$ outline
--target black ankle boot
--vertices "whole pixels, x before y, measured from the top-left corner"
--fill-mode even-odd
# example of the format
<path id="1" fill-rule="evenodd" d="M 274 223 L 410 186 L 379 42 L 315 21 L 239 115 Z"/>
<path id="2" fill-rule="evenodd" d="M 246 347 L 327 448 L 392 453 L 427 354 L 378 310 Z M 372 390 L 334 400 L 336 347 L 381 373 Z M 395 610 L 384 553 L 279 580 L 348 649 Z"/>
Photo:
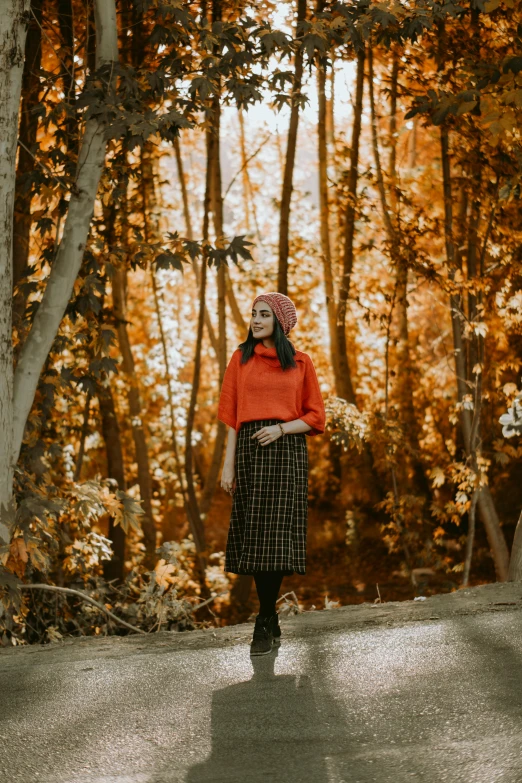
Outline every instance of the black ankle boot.
<path id="1" fill-rule="evenodd" d="M 258 615 L 256 619 L 252 642 L 250 648 L 250 655 L 261 655 L 270 653 L 273 647 L 274 642 L 273 627 L 273 617 L 265 617 Z"/>

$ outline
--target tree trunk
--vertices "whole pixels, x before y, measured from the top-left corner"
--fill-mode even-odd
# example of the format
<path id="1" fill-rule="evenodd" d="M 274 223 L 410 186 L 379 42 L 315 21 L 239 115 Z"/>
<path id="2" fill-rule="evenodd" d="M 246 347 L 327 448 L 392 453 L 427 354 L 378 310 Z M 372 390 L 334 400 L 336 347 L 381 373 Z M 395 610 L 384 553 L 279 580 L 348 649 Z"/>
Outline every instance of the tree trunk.
<path id="1" fill-rule="evenodd" d="M 104 440 L 107 462 L 107 475 L 116 481 L 119 489 L 124 492 L 126 487 L 123 450 L 122 446 L 120 429 L 116 413 L 110 381 L 98 384 L 97 391 L 101 418 L 102 434 Z M 121 525 L 115 525 L 112 517 L 109 524 L 108 538 L 112 541 L 113 555 L 112 560 L 103 562 L 103 569 L 105 580 L 113 580 L 122 581 L 124 576 L 125 542 L 125 533 Z"/>
<path id="2" fill-rule="evenodd" d="M 157 538 L 152 501 L 153 490 L 150 465 L 148 440 L 143 419 L 143 408 L 132 348 L 127 327 L 127 309 L 126 296 L 127 286 L 127 269 L 115 269 L 112 284 L 114 312 L 117 325 L 117 333 L 122 359 L 121 368 L 127 379 L 126 387 L 131 427 L 136 457 L 138 482 L 144 514 L 141 518 L 141 526 L 144 534 L 145 560 L 147 567 L 152 568 L 154 563 Z M 151 176 L 146 157 L 147 142 L 141 152 L 141 173 L 140 182 L 143 201 L 142 206 L 145 243 L 149 241 L 147 208 L 144 191 Z M 115 215 L 105 222 L 114 226 Z"/>
<path id="3" fill-rule="evenodd" d="M 175 153 L 178 177 L 181 191 L 186 235 L 189 240 L 193 240 L 194 237 L 187 189 L 184 169 L 179 136 L 176 136 L 173 141 L 173 145 Z"/>
<path id="4" fill-rule="evenodd" d="M 397 354 L 397 398 L 399 402 L 400 418 L 405 438 L 408 448 L 408 461 L 411 467 L 412 475 L 412 482 L 416 490 L 427 498 L 431 497 L 431 489 L 420 458 L 421 453 L 420 440 L 420 428 L 415 411 L 413 398 L 414 378 L 414 372 L 411 359 L 409 341 L 408 308 L 407 290 L 408 282 L 408 266 L 402 254 L 397 260 L 396 275 L 396 300 L 398 327 Z"/>
<path id="5" fill-rule="evenodd" d="M 189 520 L 199 560 L 202 581 L 204 581 L 206 563 L 205 552 L 206 546 L 205 529 L 199 506 L 194 479 L 193 464 L 193 449 L 192 438 L 200 380 L 205 306 L 206 300 L 207 265 L 207 254 L 204 247 L 201 269 L 199 295 L 199 305 L 192 386 L 187 418 L 185 438 L 185 471 L 187 488 Z M 203 219 L 203 242 L 207 244 L 209 233 L 209 219 L 211 192 L 211 162 L 213 153 L 212 148 L 214 141 L 213 134 L 207 128 L 207 164 Z"/>
<path id="6" fill-rule="evenodd" d="M 392 64 L 390 84 L 390 105 L 389 128 L 389 165 L 390 199 L 391 209 L 394 219 L 395 225 L 397 225 L 397 204 L 398 200 L 397 187 L 397 105 L 398 89 L 399 67 L 399 53 L 397 47 L 394 47 L 392 53 Z"/>
<path id="7" fill-rule="evenodd" d="M 222 186 L 220 159 L 220 117 L 221 111 L 219 94 L 213 97 L 212 114 L 212 126 L 209 131 L 212 136 L 209 158 L 211 191 L 210 196 L 217 247 L 223 247 L 224 242 L 223 233 L 223 209 Z M 208 513 L 217 485 L 222 460 L 226 437 L 226 425 L 218 420 L 211 463 L 205 480 L 200 503 L 200 512 L 204 517 Z M 225 276 L 226 267 L 222 264 L 217 271 L 217 294 L 218 336 L 219 389 L 221 387 L 227 363 L 226 326 L 226 305 L 225 298 L 227 290 L 227 282 Z"/>
<path id="8" fill-rule="evenodd" d="M 484 260 L 496 207 L 496 202 L 491 206 L 490 215 L 484 236 L 482 252 L 479 252 L 479 227 L 481 219 L 481 200 L 476 196 L 482 192 L 482 170 L 480 164 L 480 136 L 477 135 L 472 167 L 471 200 L 468 228 L 467 266 L 468 293 L 468 322 L 473 322 L 479 317 L 483 303 L 483 288 L 481 282 L 484 275 Z M 472 329 L 471 338 L 468 342 L 467 365 L 465 369 L 469 389 L 474 389 L 474 408 L 470 431 L 469 450 L 474 471 L 480 476 L 478 453 L 480 446 L 480 430 L 482 402 L 482 389 L 484 381 L 484 371 L 477 372 L 477 365 L 484 369 L 485 340 L 483 336 Z M 485 486 L 481 489 L 478 499 L 479 512 L 485 525 L 491 549 L 494 556 L 498 581 L 504 581 L 508 578 L 509 566 L 509 554 L 489 486 Z M 474 532 L 470 529 L 469 559 L 471 563 L 471 549 Z M 478 280 L 478 285 L 474 288 L 474 280 Z M 464 363 L 466 357 L 462 357 Z"/>
<path id="9" fill-rule="evenodd" d="M 325 290 L 329 329 L 330 353 L 336 388 L 340 386 L 340 379 L 336 333 L 337 311 L 335 297 L 335 292 L 330 239 L 330 222 L 328 193 L 326 119 L 326 96 L 325 92 L 326 76 L 326 67 L 324 63 L 319 63 L 317 70 L 318 108 L 318 155 L 320 232 Z"/>
<path id="10" fill-rule="evenodd" d="M 299 43 L 295 56 L 295 64 L 290 117 L 283 181 L 280 212 L 279 249 L 278 278 L 278 291 L 286 295 L 288 290 L 289 225 L 292 191 L 293 189 L 293 176 L 295 161 L 299 113 L 299 103 L 296 97 L 300 92 L 302 84 L 303 68 L 303 51 Z M 297 0 L 297 26 L 306 19 L 306 0 Z M 301 38 L 301 33 L 297 29 L 296 39 Z"/>
<path id="11" fill-rule="evenodd" d="M 250 213 L 252 212 L 253 220 L 257 236 L 259 237 L 259 230 L 253 192 L 248 169 L 248 162 L 245 138 L 244 115 L 244 110 L 240 108 L 238 112 L 240 135 L 240 145 L 243 189 L 243 198 L 245 222 L 245 230 L 247 235 L 251 233 Z M 232 604 L 242 607 L 246 605 L 252 588 L 253 578 L 251 575 L 239 575 L 236 579 L 231 589 L 230 599 Z"/>
<path id="12" fill-rule="evenodd" d="M 42 0 L 32 0 L 31 11 L 25 46 L 25 58 L 22 82 L 22 97 L 19 136 L 18 162 L 16 176 L 13 229 L 13 288 L 18 284 L 26 272 L 28 263 L 30 246 L 30 234 L 32 222 L 31 205 L 34 189 L 31 179 L 35 166 L 33 155 L 35 154 L 38 119 L 35 110 L 39 103 L 41 54 L 41 34 Z M 20 324 L 25 308 L 25 297 L 20 293 L 14 297 L 13 308 L 13 321 L 16 326 Z"/>
<path id="13" fill-rule="evenodd" d="M 508 581 L 522 581 L 522 512 L 519 517 L 513 542 L 511 556 L 509 564 Z"/>
<path id="14" fill-rule="evenodd" d="M 416 116 L 412 121 L 412 126 L 409 137 L 408 142 L 408 167 L 410 170 L 416 167 L 417 163 L 417 135 L 418 119 Z"/>
<path id="15" fill-rule="evenodd" d="M 220 95 L 215 95 L 212 102 L 210 134 L 212 134 L 209 159 L 210 173 L 210 202 L 213 219 L 216 246 L 222 248 L 224 244 L 223 209 L 222 180 L 220 158 L 221 140 L 220 136 L 221 116 Z M 226 336 L 226 319 L 225 300 L 226 294 L 225 265 L 221 264 L 217 272 L 218 306 L 217 310 L 218 322 L 218 339 L 219 379 L 221 383 L 227 365 Z"/>
<path id="16" fill-rule="evenodd" d="M 161 312 L 160 297 L 154 270 L 151 271 L 153 290 L 156 314 L 159 328 L 163 357 L 165 368 L 165 380 L 167 391 L 167 400 L 169 411 L 171 430 L 171 440 L 177 477 L 180 487 L 180 491 L 183 497 L 186 509 L 188 515 L 188 498 L 184 480 L 178 445 L 178 429 L 176 423 L 174 404 L 171 385 L 172 376 L 170 366 L 166 335 L 163 326 L 163 321 Z"/>
<path id="17" fill-rule="evenodd" d="M 348 197 L 344 225 L 345 230 L 342 272 L 339 289 L 339 299 L 337 315 L 337 347 L 339 363 L 339 385 L 337 389 L 338 396 L 355 405 L 355 397 L 348 358 L 346 335 L 346 312 L 353 266 L 354 252 L 355 225 L 357 209 L 357 191 L 359 152 L 363 103 L 365 52 L 364 48 L 357 54 L 357 65 L 354 113 L 350 151 L 350 169 L 348 181 Z"/>
<path id="18" fill-rule="evenodd" d="M 174 404 L 171 385 L 172 378 L 166 334 L 163 325 L 160 297 L 155 268 L 151 266 L 151 277 L 154 301 L 162 349 L 165 372 L 165 381 L 167 392 L 167 399 L 171 428 L 171 440 L 177 476 L 187 515 L 189 515 L 188 504 L 188 498 L 178 446 L 178 429 L 176 423 Z M 141 184 L 143 204 L 144 234 L 146 242 L 158 239 L 158 227 L 153 217 L 158 206 L 155 185 L 154 161 L 152 151 L 152 145 L 146 141 L 142 149 L 141 158 L 142 169 Z M 153 236 L 150 236 L 149 223 L 151 223 Z"/>
<path id="19" fill-rule="evenodd" d="M 445 223 L 445 247 L 450 279 L 454 279 L 456 268 L 456 256 L 453 232 L 453 215 L 452 188 L 449 151 L 449 136 L 447 127 L 443 125 L 440 132 Z M 450 314 L 451 314 L 458 399 L 460 402 L 467 392 L 466 383 L 466 374 L 465 351 L 463 344 L 461 325 L 462 302 L 460 296 L 453 294 L 450 297 Z M 466 453 L 469 449 L 471 427 L 471 419 L 469 410 L 461 409 L 460 417 Z"/>
<path id="20" fill-rule="evenodd" d="M 357 213 L 357 194 L 359 155 L 363 106 L 365 55 L 364 47 L 357 55 L 356 85 L 350 154 L 350 169 L 348 177 L 348 189 L 346 210 L 344 218 L 344 241 L 342 271 L 340 276 L 336 328 L 336 349 L 338 354 L 339 380 L 337 395 L 351 404 L 356 404 L 355 392 L 353 386 L 348 356 L 348 349 L 346 337 L 346 317 L 354 255 L 355 225 Z M 361 455 L 361 466 L 359 470 L 361 477 L 360 485 L 368 490 L 373 502 L 381 500 L 383 495 L 381 483 L 375 472 L 372 452 L 367 442 Z M 347 486 L 346 476 L 353 466 L 353 455 L 343 454 L 340 459 L 343 487 Z"/>
<path id="21" fill-rule="evenodd" d="M 240 138 L 240 146 L 243 182 L 243 191 L 245 218 L 245 229 L 247 234 L 251 233 L 250 218 L 250 213 L 252 214 L 253 222 L 258 243 L 262 248 L 263 242 L 259 226 L 255 201 L 254 192 L 248 169 L 248 160 L 246 151 L 244 121 L 244 109 L 239 109 L 238 114 L 239 118 Z"/>
<path id="22" fill-rule="evenodd" d="M 65 126 L 66 143 L 72 159 L 71 163 L 75 163 L 78 150 L 78 124 L 75 107 L 76 97 L 76 84 L 74 76 L 75 63 L 74 58 L 74 13 L 72 0 L 58 0 L 58 18 L 62 40 L 60 49 L 63 70 L 61 75 L 63 87 L 64 99 L 66 113 Z"/>
<path id="23" fill-rule="evenodd" d="M 21 447 L 26 422 L 32 406 L 40 374 L 57 333 L 79 272 L 88 235 L 99 181 L 104 163 L 106 147 L 104 122 L 96 116 L 86 122 L 77 168 L 75 186 L 71 196 L 63 234 L 41 302 L 34 318 L 31 330 L 22 349 L 16 371 L 14 383 L 14 428 L 12 452 L 12 464 L 16 463 Z M 96 31 L 97 37 L 96 62 L 97 68 L 114 63 L 118 60 L 116 14 L 114 0 L 96 0 Z"/>
<path id="24" fill-rule="evenodd" d="M 509 553 L 489 486 L 485 486 L 480 489 L 477 503 L 480 517 L 486 531 L 494 562 L 497 579 L 504 582 L 508 577 Z M 456 268 L 456 256 L 453 235 L 453 202 L 448 127 L 442 124 L 440 132 L 445 224 L 445 239 L 446 255 L 450 280 L 454 279 Z M 453 293 L 450 297 L 450 310 L 452 322 L 458 402 L 461 402 L 467 393 L 466 376 L 466 358 L 462 335 L 461 323 L 462 305 L 461 298 Z M 461 408 L 460 419 L 466 454 L 474 461 L 473 469 L 477 469 L 476 461 L 473 457 L 475 436 L 472 439 L 472 420 L 469 410 Z"/>
<path id="25" fill-rule="evenodd" d="M 246 339 L 248 327 L 244 320 L 234 292 L 233 282 L 227 267 L 223 265 L 223 274 L 225 285 L 226 295 L 234 322 L 235 323 L 241 340 Z"/>
<path id="26" fill-rule="evenodd" d="M 476 188 L 481 188 L 480 169 L 474 176 L 471 184 L 473 193 L 471 200 L 468 230 L 467 263 L 467 279 L 472 282 L 480 272 L 477 268 L 478 252 L 478 233 L 481 216 L 480 208 L 481 204 L 476 195 L 482 192 Z M 468 343 L 466 374 L 467 380 L 473 382 L 473 369 L 478 361 L 480 336 L 473 332 Z M 471 286 L 468 290 L 467 300 L 468 310 L 467 317 L 469 322 L 475 321 L 477 317 L 477 293 Z"/>
<path id="27" fill-rule="evenodd" d="M 173 143 L 175 152 L 178 174 L 182 196 L 183 209 L 185 224 L 186 235 L 189 240 L 193 240 L 193 232 L 186 184 L 183 164 L 179 140 L 177 136 Z M 218 356 L 218 343 L 208 309 L 205 305 L 205 323 L 210 342 L 216 356 Z M 199 289 L 200 283 L 200 271 L 197 260 L 194 260 L 193 266 L 196 279 L 196 283 Z"/>
<path id="28" fill-rule="evenodd" d="M 156 545 L 156 533 L 152 503 L 152 485 L 148 452 L 148 444 L 142 417 L 143 412 L 133 354 L 127 328 L 125 299 L 126 281 L 126 270 L 115 268 L 112 280 L 112 287 L 114 310 L 114 315 L 116 320 L 118 340 L 122 358 L 121 368 L 126 377 L 126 384 L 130 418 L 136 458 L 140 493 L 144 513 L 141 519 L 146 555 L 145 561 L 148 567 L 152 567 Z"/>
<path id="29" fill-rule="evenodd" d="M 85 452 L 85 445 L 87 437 L 89 433 L 89 424 L 91 400 L 91 392 L 89 391 L 86 396 L 86 400 L 84 410 L 83 423 L 80 436 L 80 443 L 73 476 L 73 480 L 76 482 L 80 480 Z"/>
<path id="30" fill-rule="evenodd" d="M 0 148 L 0 367 L 0 477 L 0 543 L 9 541 L 9 528 L 14 514 L 13 487 L 14 468 L 16 463 L 15 452 L 15 437 L 13 429 L 14 406 L 13 401 L 12 299 L 13 277 L 13 217 L 16 171 L 16 153 L 19 109 L 22 81 L 26 32 L 25 24 L 30 5 L 29 0 L 12 0 L 4 3 L 0 17 L 0 137 L 2 141 Z"/>
<path id="31" fill-rule="evenodd" d="M 241 157 L 241 170 L 243 190 L 244 225 L 246 234 L 249 234 L 251 230 L 250 217 L 250 199 L 251 187 L 249 177 L 245 138 L 244 119 L 244 112 L 243 108 L 239 108 L 238 112 L 239 126 L 240 151 Z"/>
<path id="32" fill-rule="evenodd" d="M 122 491 L 126 490 L 124 455 L 119 425 L 116 413 L 110 377 L 97 383 L 97 395 L 107 462 L 107 476 L 117 482 L 118 489 Z M 103 572 L 106 580 L 114 580 L 121 582 L 124 576 L 124 569 L 126 534 L 121 525 L 115 525 L 112 516 L 109 522 L 108 537 L 112 543 L 113 556 L 110 561 L 103 561 Z M 121 228 L 119 237 L 117 230 L 117 211 L 115 202 L 103 206 L 105 228 L 103 232 L 105 239 L 105 251 L 109 257 L 119 240 L 124 245 L 126 241 L 125 233 L 127 209 L 128 207 L 126 190 L 124 194 L 119 210 Z M 99 329 L 103 326 L 105 319 L 105 292 L 98 315 Z M 114 302 L 114 281 L 112 284 Z M 105 289 L 107 277 L 105 274 Z"/>
<path id="33" fill-rule="evenodd" d="M 505 581 L 508 579 L 509 565 L 509 552 L 496 510 L 490 488 L 487 485 L 482 488 L 478 497 L 478 507 L 481 520 L 486 530 L 487 535 L 495 566 L 496 576 L 498 581 Z"/>
<path id="34" fill-rule="evenodd" d="M 339 177 L 339 169 L 336 143 L 335 122 L 334 108 L 335 104 L 335 59 L 336 51 L 333 46 L 330 53 L 331 66 L 329 74 L 330 94 L 330 98 L 326 100 L 326 133 L 327 143 L 330 148 L 331 162 L 336 183 Z M 341 219 L 342 210 L 340 208 L 338 191 L 337 187 L 332 187 L 330 195 L 330 204 L 331 218 L 330 227 L 331 237 L 330 246 L 332 265 L 334 272 L 334 278 L 337 278 L 339 263 L 339 238 L 342 232 Z"/>
<path id="35" fill-rule="evenodd" d="M 395 300 L 398 318 L 397 363 L 397 397 L 400 413 L 400 417 L 408 453 L 407 460 L 411 468 L 413 483 L 418 492 L 427 497 L 431 495 L 429 483 L 420 460 L 420 434 L 414 406 L 413 395 L 414 384 L 409 342 L 407 286 L 408 282 L 408 263 L 401 242 L 398 214 L 397 181 L 396 130 L 397 97 L 399 66 L 399 57 L 397 49 L 393 50 L 390 96 L 389 143 L 390 150 L 389 165 L 389 203 L 386 191 L 380 154 L 374 91 L 373 49 L 369 48 L 369 85 L 372 133 L 372 143 L 384 225 L 388 241 L 389 255 L 396 272 L 396 296 Z"/>
<path id="36" fill-rule="evenodd" d="M 245 339 L 248 328 L 244 320 L 236 298 L 232 279 L 227 266 L 223 265 L 218 270 L 218 307 L 220 371 L 220 383 L 227 365 L 226 342 L 226 316 L 225 295 L 228 302 L 232 316 L 241 340 Z M 213 157 L 213 167 L 212 208 L 216 241 L 221 248 L 225 245 L 224 228 L 224 211 L 220 154 L 221 144 L 220 132 L 221 109 L 219 96 L 214 96 L 213 106 L 214 118 L 214 131 L 216 135 Z M 223 444 L 226 434 L 226 426 L 223 424 Z"/>
<path id="37" fill-rule="evenodd" d="M 92 75 L 97 67 L 96 62 L 97 38 L 97 26 L 95 13 L 96 9 L 94 5 L 89 3 L 86 11 L 85 50 L 85 77 Z M 135 30 L 132 31 L 134 36 Z"/>

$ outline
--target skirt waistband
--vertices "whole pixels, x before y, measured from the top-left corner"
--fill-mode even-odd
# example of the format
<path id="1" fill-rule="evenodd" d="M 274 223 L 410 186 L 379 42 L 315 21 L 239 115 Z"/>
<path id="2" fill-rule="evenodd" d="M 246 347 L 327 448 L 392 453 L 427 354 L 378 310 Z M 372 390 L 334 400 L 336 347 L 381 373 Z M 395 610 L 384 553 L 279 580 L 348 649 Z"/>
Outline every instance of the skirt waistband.
<path id="1" fill-rule="evenodd" d="M 246 439 L 250 438 L 253 433 L 261 428 L 274 425 L 280 423 L 285 423 L 285 420 L 276 418 L 272 418 L 270 419 L 254 420 L 242 423 L 238 435 L 238 441 L 242 442 Z M 287 433 L 284 438 L 290 441 L 306 441 L 306 437 L 305 433 Z"/>
<path id="2" fill-rule="evenodd" d="M 279 422 L 284 423 L 284 420 L 280 419 L 272 418 L 270 419 L 254 420 L 241 423 L 241 429 L 246 428 L 257 428 L 265 426 L 268 426 L 279 423 Z"/>

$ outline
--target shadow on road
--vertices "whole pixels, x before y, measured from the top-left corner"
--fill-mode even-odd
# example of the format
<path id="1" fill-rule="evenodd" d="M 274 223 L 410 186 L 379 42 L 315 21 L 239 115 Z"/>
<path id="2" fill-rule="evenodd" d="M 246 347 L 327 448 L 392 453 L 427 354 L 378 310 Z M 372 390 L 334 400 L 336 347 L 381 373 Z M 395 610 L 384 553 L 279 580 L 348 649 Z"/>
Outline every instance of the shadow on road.
<path id="1" fill-rule="evenodd" d="M 491 616 L 483 618 L 461 618 L 458 628 L 461 637 L 469 649 L 468 658 L 473 660 L 477 669 L 487 672 L 487 686 L 484 690 L 488 698 L 488 707 L 497 711 L 500 720 L 504 718 L 513 719 L 518 722 L 522 714 L 522 691 L 520 687 L 520 676 L 522 661 L 522 650 L 518 634 L 519 622 L 518 617 L 513 616 L 511 629 L 505 625 L 499 630 L 493 623 Z"/>
<path id="2" fill-rule="evenodd" d="M 318 783 L 327 783 L 326 753 L 320 723 L 320 718 L 309 677 L 305 675 L 276 675 L 274 669 L 277 650 L 269 655 L 251 659 L 254 671 L 252 679 L 222 689 L 213 693 L 211 711 L 211 732 L 212 750 L 208 760 L 189 769 L 185 783 L 249 782 L 275 780 L 291 783 L 302 783 L 304 779 Z"/>
<path id="3" fill-rule="evenodd" d="M 9 738 L 0 757 L 0 777 L 4 764 L 8 781 L 30 783 L 37 778 L 44 783 L 112 783 L 125 780 L 136 783 L 326 783 L 408 783 L 412 781 L 464 783 L 520 783 L 520 734 L 522 726 L 522 641 L 520 613 L 513 613 L 429 622 L 314 635 L 288 640 L 277 654 L 250 659 L 246 645 L 186 651 L 145 648 L 142 654 L 129 656 L 119 649 L 110 657 L 70 658 L 35 657 L 22 666 L 0 665 L 1 734 Z"/>

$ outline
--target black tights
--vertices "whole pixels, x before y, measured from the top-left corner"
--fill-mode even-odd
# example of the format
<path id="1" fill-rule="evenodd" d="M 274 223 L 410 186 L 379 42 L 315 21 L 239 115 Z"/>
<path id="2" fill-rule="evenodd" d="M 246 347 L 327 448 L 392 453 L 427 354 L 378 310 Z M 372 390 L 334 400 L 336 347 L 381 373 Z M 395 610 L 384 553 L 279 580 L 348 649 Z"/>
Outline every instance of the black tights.
<path id="1" fill-rule="evenodd" d="M 281 571 L 268 571 L 266 572 L 258 572 L 254 574 L 254 578 L 257 592 L 260 604 L 259 614 L 264 617 L 268 617 L 274 615 L 276 611 L 276 604 L 283 578 L 285 573 Z"/>

